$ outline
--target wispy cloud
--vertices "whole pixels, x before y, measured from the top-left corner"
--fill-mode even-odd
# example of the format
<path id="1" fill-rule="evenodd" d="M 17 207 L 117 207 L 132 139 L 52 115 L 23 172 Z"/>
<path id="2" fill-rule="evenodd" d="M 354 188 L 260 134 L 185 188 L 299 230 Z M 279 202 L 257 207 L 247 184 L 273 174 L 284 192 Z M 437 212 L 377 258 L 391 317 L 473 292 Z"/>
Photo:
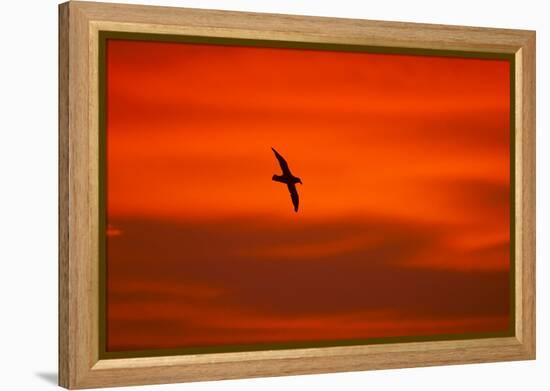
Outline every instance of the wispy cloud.
<path id="1" fill-rule="evenodd" d="M 113 226 L 114 225 L 109 224 L 107 227 L 106 234 L 111 237 L 118 236 L 122 234 L 122 230 Z"/>
<path id="2" fill-rule="evenodd" d="M 327 339 L 345 336 L 368 337 L 505 330 L 509 314 L 509 293 L 506 245 L 495 249 L 457 248 L 447 244 L 453 233 L 453 226 L 421 226 L 373 217 L 362 219 L 347 219 L 298 225 L 290 229 L 280 221 L 266 219 L 168 222 L 151 220 L 117 220 L 116 225 L 124 228 L 125 234 L 109 242 L 108 265 L 109 324 L 111 348 L 161 345 L 175 347 L 180 343 L 245 343 L 263 338 L 267 341 L 279 341 L 283 335 L 292 340 L 317 336 Z M 349 327 L 334 325 L 358 314 L 363 314 Z M 146 330 L 147 338 L 137 337 Z M 276 248 L 276 257 L 270 252 Z"/>

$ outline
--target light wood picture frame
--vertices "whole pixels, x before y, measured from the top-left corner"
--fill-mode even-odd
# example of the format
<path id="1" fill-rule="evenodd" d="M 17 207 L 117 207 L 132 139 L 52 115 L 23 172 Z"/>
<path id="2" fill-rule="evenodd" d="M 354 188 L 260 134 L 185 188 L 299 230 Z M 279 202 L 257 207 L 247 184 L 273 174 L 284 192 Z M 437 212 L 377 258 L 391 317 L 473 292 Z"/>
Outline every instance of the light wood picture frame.
<path id="1" fill-rule="evenodd" d="M 283 15 L 70 1 L 59 6 L 59 385 L 70 389 L 304 374 L 534 359 L 536 350 L 535 327 L 535 35 L 533 31 Z M 513 320 L 511 335 L 487 338 L 396 341 L 385 343 L 247 351 L 239 351 L 104 358 L 100 344 L 104 342 L 100 325 L 104 320 L 102 301 L 102 241 L 99 229 L 104 227 L 100 211 L 103 206 L 101 191 L 101 129 L 100 96 L 102 72 L 98 62 L 102 55 L 100 41 L 105 32 L 128 34 L 157 34 L 161 36 L 189 36 L 204 39 L 218 39 L 287 42 L 309 45 L 347 45 L 371 48 L 398 48 L 404 52 L 426 53 L 461 52 L 470 54 L 508 56 L 513 64 L 512 149 L 513 196 L 512 271 Z"/>

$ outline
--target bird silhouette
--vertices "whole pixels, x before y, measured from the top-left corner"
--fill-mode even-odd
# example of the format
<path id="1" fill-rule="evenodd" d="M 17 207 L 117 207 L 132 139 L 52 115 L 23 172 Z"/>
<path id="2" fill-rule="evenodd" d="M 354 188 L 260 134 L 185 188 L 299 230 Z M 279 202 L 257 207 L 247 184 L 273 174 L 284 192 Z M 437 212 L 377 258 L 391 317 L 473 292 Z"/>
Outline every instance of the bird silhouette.
<path id="1" fill-rule="evenodd" d="M 294 211 L 297 212 L 299 204 L 299 196 L 296 187 L 297 183 L 303 184 L 300 178 L 294 176 L 291 172 L 285 159 L 272 147 L 271 148 L 275 155 L 282 170 L 282 175 L 273 175 L 272 180 L 278 182 L 286 184 L 290 193 L 291 199 L 294 207 Z"/>

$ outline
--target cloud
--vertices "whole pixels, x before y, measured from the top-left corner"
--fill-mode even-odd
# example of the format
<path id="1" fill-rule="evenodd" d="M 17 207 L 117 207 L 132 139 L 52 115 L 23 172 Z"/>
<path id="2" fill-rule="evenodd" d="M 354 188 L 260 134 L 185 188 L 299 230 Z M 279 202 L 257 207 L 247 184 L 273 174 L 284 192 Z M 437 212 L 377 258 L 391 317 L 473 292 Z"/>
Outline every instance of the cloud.
<path id="1" fill-rule="evenodd" d="M 460 253 L 445 244 L 454 227 L 429 225 L 372 217 L 290 224 L 263 218 L 247 219 L 172 222 L 135 219 L 116 220 L 116 226 L 123 227 L 125 235 L 108 239 L 108 293 L 111 348 L 152 346 L 157 343 L 164 347 L 208 343 L 248 343 L 259 341 L 297 340 L 314 336 L 323 339 L 341 338 L 347 335 L 354 338 L 393 335 L 439 334 L 449 332 L 499 331 L 506 328 L 509 315 L 509 277 L 503 245 Z M 475 259 L 494 258 L 495 267 L 456 267 L 456 263 L 464 261 L 468 256 Z M 418 265 L 416 259 L 429 256 L 437 261 Z M 340 322 L 349 322 L 352 317 L 354 327 L 335 327 Z"/>
<path id="2" fill-rule="evenodd" d="M 118 236 L 122 234 L 122 230 L 113 226 L 110 224 L 109 224 L 106 231 L 106 235 L 109 236 Z"/>

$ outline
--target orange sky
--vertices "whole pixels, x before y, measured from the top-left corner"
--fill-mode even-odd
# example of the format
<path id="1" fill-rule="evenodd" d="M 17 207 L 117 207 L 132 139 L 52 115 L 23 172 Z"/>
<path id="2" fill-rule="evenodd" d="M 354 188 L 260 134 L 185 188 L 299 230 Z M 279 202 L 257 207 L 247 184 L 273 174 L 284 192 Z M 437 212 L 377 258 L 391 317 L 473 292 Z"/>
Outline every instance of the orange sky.
<path id="1" fill-rule="evenodd" d="M 107 166 L 108 208 L 107 349 L 111 351 L 220 345 L 501 331 L 506 329 L 509 321 L 509 197 L 510 185 L 509 62 L 493 60 L 113 40 L 107 41 Z M 270 149 L 273 145 L 287 160 L 294 174 L 301 177 L 299 213 L 294 213 L 286 186 L 270 180 L 280 169 Z"/>

